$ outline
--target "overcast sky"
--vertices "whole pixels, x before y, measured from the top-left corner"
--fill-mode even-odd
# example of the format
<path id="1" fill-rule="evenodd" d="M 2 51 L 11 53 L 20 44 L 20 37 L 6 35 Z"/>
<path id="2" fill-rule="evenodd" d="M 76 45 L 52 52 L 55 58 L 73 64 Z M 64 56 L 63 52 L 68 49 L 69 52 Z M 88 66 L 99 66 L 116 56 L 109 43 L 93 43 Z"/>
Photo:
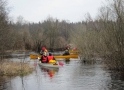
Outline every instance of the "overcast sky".
<path id="1" fill-rule="evenodd" d="M 10 15 L 15 21 L 18 16 L 21 16 L 26 20 L 30 22 L 37 22 L 45 20 L 49 17 L 48 16 L 52 17 L 56 19 L 62 20 L 66 20 L 70 22 L 76 22 L 81 21 L 83 20 L 86 13 L 90 13 L 91 17 L 95 17 L 97 15 L 98 9 L 102 6 L 105 1 L 106 0 L 8 0 L 8 6 L 11 7 Z"/>

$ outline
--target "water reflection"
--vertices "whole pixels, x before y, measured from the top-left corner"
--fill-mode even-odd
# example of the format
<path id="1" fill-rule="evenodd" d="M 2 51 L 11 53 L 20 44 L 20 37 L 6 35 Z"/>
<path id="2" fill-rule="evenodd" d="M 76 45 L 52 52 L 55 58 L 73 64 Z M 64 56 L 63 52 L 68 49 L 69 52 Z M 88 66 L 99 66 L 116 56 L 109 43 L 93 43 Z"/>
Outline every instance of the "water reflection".
<path id="1" fill-rule="evenodd" d="M 38 64 L 38 60 L 30 60 L 29 56 L 24 59 L 15 57 L 11 58 L 14 61 L 19 61 L 23 60 L 27 62 L 32 66 L 34 67 L 34 72 L 31 74 L 27 76 L 19 76 L 12 78 L 10 78 L 10 81 L 5 82 L 7 81 L 5 80 L 9 80 L 8 78 L 0 79 L 0 81 L 4 83 L 1 83 L 0 88 L 2 90 L 123 90 L 124 86 L 124 80 L 123 75 L 116 74 L 106 70 L 103 68 L 103 64 L 101 63 L 90 63 L 92 64 L 86 63 L 80 63 L 80 60 L 78 59 L 73 59 L 67 60 L 63 59 L 57 60 L 65 65 L 58 69 L 54 68 L 48 68 L 40 67 Z M 23 58 L 24 56 L 20 53 L 14 53 L 13 56 L 18 56 L 22 55 Z M 28 55 L 27 52 L 26 55 Z"/>
<path id="2" fill-rule="evenodd" d="M 5 77 L 0 76 L 0 90 L 1 90 L 5 89 L 5 85 L 6 81 Z"/>
<path id="3" fill-rule="evenodd" d="M 27 90 L 25 88 L 24 77 L 25 76 L 20 76 L 21 81 L 22 83 L 21 82 L 22 88 L 22 90 Z"/>
<path id="4" fill-rule="evenodd" d="M 124 90 L 124 73 L 120 73 L 119 71 L 119 73 L 115 72 L 111 72 L 110 74 L 111 80 L 109 82 L 108 87 L 110 90 L 114 90 L 112 89 L 117 90 Z"/>
<path id="5" fill-rule="evenodd" d="M 48 76 L 52 79 L 57 73 L 59 70 L 59 68 L 50 68 L 40 67 L 41 71 L 41 73 L 42 71 L 44 76 Z"/>
<path id="6" fill-rule="evenodd" d="M 71 63 L 70 62 L 70 59 L 66 59 L 65 62 L 67 64 Z"/>

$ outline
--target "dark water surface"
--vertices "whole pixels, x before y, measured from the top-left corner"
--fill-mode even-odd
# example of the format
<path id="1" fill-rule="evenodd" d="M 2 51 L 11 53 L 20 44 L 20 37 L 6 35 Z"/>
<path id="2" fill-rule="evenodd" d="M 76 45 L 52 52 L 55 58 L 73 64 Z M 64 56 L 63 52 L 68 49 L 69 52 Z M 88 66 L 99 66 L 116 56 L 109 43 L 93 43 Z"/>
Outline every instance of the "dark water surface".
<path id="1" fill-rule="evenodd" d="M 115 75 L 109 71 L 103 69 L 102 63 L 92 64 L 82 64 L 79 59 L 70 59 L 70 61 L 66 61 L 62 59 L 60 59 L 57 61 L 64 63 L 64 66 L 62 66 L 58 69 L 50 68 L 44 68 L 39 66 L 38 64 L 38 60 L 30 60 L 29 55 L 31 53 L 21 53 L 15 54 L 13 53 L 13 58 L 10 58 L 14 61 L 20 61 L 28 62 L 31 66 L 35 68 L 34 72 L 32 74 L 25 76 L 21 77 L 19 76 L 11 78 L 8 78 L 6 82 L 4 84 L 4 88 L 0 90 L 124 90 L 124 80 L 118 76 Z M 14 57 L 15 56 L 20 56 L 18 57 Z M 24 57 L 25 54 L 25 59 Z"/>

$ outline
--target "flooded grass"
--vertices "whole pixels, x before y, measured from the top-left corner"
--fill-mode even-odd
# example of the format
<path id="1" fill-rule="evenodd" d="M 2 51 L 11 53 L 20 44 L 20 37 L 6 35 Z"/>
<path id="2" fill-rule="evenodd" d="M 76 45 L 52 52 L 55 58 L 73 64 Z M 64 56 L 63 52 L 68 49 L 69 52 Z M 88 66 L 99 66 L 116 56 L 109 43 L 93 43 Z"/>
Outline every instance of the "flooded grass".
<path id="1" fill-rule="evenodd" d="M 29 74 L 33 71 L 33 67 L 32 67 L 27 63 L 18 62 L 6 61 L 2 62 L 4 61 L 0 62 L 1 66 L 0 67 L 0 76 L 12 76 L 25 75 Z"/>

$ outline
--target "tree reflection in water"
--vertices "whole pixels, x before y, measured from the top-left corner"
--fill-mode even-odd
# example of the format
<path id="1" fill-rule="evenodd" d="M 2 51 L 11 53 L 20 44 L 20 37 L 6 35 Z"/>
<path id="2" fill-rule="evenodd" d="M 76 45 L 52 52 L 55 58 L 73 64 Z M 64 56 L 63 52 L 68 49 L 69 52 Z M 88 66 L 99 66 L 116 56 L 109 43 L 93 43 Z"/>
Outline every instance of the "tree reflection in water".
<path id="1" fill-rule="evenodd" d="M 5 87 L 4 86 L 6 82 L 4 77 L 0 77 L 0 90 L 3 90 Z"/>
<path id="2" fill-rule="evenodd" d="M 24 75 L 20 76 L 22 84 L 22 90 L 26 90 L 24 84 L 25 86 L 24 81 L 24 76 L 22 76 Z"/>

